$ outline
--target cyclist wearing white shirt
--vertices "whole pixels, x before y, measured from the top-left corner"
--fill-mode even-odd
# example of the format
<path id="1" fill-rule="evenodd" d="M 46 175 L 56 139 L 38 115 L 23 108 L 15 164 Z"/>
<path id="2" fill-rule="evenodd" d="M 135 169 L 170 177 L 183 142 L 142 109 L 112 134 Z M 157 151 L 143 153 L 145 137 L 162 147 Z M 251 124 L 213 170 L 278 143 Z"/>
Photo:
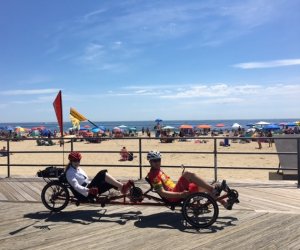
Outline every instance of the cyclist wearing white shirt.
<path id="1" fill-rule="evenodd" d="M 66 177 L 68 182 L 77 192 L 85 197 L 91 196 L 95 196 L 99 193 L 103 193 L 107 191 L 112 188 L 116 188 L 124 194 L 126 194 L 131 186 L 133 186 L 133 182 L 129 180 L 126 184 L 123 184 L 107 173 L 107 170 L 102 170 L 90 181 L 87 175 L 84 170 L 80 166 L 80 161 L 82 157 L 80 153 L 74 151 L 69 154 L 68 160 L 70 161 L 66 168 Z"/>

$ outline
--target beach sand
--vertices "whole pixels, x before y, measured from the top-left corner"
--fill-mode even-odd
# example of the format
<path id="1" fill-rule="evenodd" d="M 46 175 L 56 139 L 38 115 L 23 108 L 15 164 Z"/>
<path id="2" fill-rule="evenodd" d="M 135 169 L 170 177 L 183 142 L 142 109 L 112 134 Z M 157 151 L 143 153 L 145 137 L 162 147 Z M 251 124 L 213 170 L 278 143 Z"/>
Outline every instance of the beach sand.
<path id="1" fill-rule="evenodd" d="M 158 140 L 148 139 L 142 141 L 142 151 L 156 150 L 161 151 L 174 151 L 174 153 L 164 153 L 163 155 L 162 166 L 179 166 L 182 164 L 188 166 L 213 166 L 214 159 L 212 154 L 201 154 L 201 152 L 213 152 L 214 144 L 212 139 L 205 143 L 195 143 L 195 141 L 187 141 L 181 142 L 177 140 L 172 143 L 162 143 Z M 25 141 L 10 142 L 10 151 L 60 151 L 56 154 L 50 153 L 32 154 L 34 153 L 15 153 L 10 156 L 10 160 L 11 164 L 47 164 L 52 165 L 68 163 L 68 153 L 62 154 L 63 148 L 58 145 L 50 146 L 37 146 L 36 140 Z M 119 166 L 113 167 L 83 167 L 91 178 L 101 169 L 107 169 L 114 176 L 121 179 L 128 178 L 139 179 L 139 167 L 130 168 L 122 166 L 139 164 L 139 158 L 137 153 L 133 154 L 136 156 L 133 161 L 121 162 L 119 153 L 83 153 L 83 158 L 80 164 L 106 164 L 110 165 L 114 164 Z M 252 155 L 248 154 L 242 155 L 223 155 L 219 154 L 217 163 L 219 167 L 254 167 L 277 168 L 279 163 L 278 155 Z M 139 140 L 131 140 L 121 139 L 119 140 L 107 140 L 100 143 L 74 142 L 73 146 L 76 151 L 119 151 L 124 145 L 130 151 L 138 151 L 139 147 Z M 218 179 L 237 180 L 235 179 L 264 180 L 268 180 L 270 170 L 256 170 L 218 169 Z M 263 149 L 257 149 L 257 142 L 245 143 L 231 143 L 231 147 L 220 147 L 218 139 L 217 146 L 218 152 L 276 152 L 275 144 L 270 149 L 267 143 L 263 143 Z M 11 166 L 11 176 L 15 177 L 22 176 L 30 177 L 35 176 L 37 171 L 46 167 L 25 167 Z M 214 169 L 185 169 L 196 173 L 208 180 L 213 180 L 214 176 Z M 181 175 L 181 167 L 175 168 L 165 168 L 165 172 L 175 180 Z M 149 170 L 149 164 L 145 152 L 142 156 L 142 170 L 144 178 Z M 7 176 L 7 166 L 1 166 L 0 171 L 0 176 L 3 177 Z M 64 150 L 68 152 L 71 148 L 71 143 L 65 143 Z M 175 153 L 177 151 L 191 151 L 197 154 L 187 154 Z M 7 157 L 0 157 L 0 164 L 7 164 Z M 7 145 L 5 141 L 0 141 L 0 148 Z"/>

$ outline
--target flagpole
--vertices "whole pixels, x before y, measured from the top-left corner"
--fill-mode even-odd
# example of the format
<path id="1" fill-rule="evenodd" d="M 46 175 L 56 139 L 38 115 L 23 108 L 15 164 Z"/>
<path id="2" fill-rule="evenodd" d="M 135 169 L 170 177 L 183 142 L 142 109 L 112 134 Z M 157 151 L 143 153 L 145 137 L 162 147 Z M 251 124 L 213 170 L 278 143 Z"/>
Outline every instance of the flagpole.
<path id="1" fill-rule="evenodd" d="M 98 128 L 98 125 L 97 125 L 89 120 L 87 121 L 89 122 L 93 125 Z"/>

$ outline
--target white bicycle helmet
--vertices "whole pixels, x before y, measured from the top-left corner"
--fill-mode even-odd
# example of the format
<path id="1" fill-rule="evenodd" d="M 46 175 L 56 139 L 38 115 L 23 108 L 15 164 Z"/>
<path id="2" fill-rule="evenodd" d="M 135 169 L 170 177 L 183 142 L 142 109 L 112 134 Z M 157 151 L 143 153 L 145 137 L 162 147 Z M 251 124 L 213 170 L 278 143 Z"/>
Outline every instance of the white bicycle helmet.
<path id="1" fill-rule="evenodd" d="M 147 155 L 147 160 L 149 161 L 153 160 L 157 160 L 161 159 L 161 155 L 159 151 L 149 151 Z"/>

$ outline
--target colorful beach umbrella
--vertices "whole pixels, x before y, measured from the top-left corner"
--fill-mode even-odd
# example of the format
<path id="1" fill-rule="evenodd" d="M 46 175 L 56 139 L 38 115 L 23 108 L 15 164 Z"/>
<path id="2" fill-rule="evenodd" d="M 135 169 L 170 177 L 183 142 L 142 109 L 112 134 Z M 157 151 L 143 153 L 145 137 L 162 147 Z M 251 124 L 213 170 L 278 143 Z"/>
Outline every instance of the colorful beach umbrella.
<path id="1" fill-rule="evenodd" d="M 154 121 L 158 123 L 164 121 L 162 119 L 158 118 Z"/>
<path id="2" fill-rule="evenodd" d="M 222 127 L 226 126 L 222 123 L 219 123 L 218 125 L 217 123 L 215 127 Z"/>
<path id="3" fill-rule="evenodd" d="M 236 123 L 235 122 L 232 126 L 233 129 L 238 129 L 239 127 L 242 128 L 242 126 L 240 124 Z"/>
<path id="4" fill-rule="evenodd" d="M 279 130 L 280 128 L 281 127 L 275 124 L 270 124 L 263 127 L 264 130 Z"/>
<path id="5" fill-rule="evenodd" d="M 15 132 L 18 133 L 22 133 L 26 132 L 26 129 L 19 126 L 15 127 Z"/>
<path id="6" fill-rule="evenodd" d="M 254 125 L 260 125 L 261 126 L 268 125 L 271 123 L 267 122 L 262 121 L 258 122 Z"/>
<path id="7" fill-rule="evenodd" d="M 4 129 L 8 131 L 13 131 L 14 129 L 10 126 L 8 126 Z"/>
<path id="8" fill-rule="evenodd" d="M 197 128 L 204 129 L 210 129 L 211 127 L 212 126 L 205 124 L 201 124 L 203 125 L 198 125 Z"/>
<path id="9" fill-rule="evenodd" d="M 291 123 L 287 123 L 286 126 L 290 127 L 297 126 L 297 124 L 295 123 L 289 122 Z"/>
<path id="10" fill-rule="evenodd" d="M 104 133 L 104 131 L 97 127 L 95 127 L 91 129 L 91 132 L 96 133 Z"/>
<path id="11" fill-rule="evenodd" d="M 115 132 L 122 132 L 122 129 L 119 127 L 114 127 L 113 130 Z"/>
<path id="12" fill-rule="evenodd" d="M 32 130 L 44 130 L 46 128 L 43 126 L 39 126 L 41 127 L 34 127 L 30 129 Z"/>
<path id="13" fill-rule="evenodd" d="M 182 125 L 178 128 L 183 129 L 193 129 L 193 126 L 185 124 L 183 125 Z"/>
<path id="14" fill-rule="evenodd" d="M 161 129 L 163 130 L 172 130 L 176 128 L 171 126 L 170 126 L 166 126 Z"/>

